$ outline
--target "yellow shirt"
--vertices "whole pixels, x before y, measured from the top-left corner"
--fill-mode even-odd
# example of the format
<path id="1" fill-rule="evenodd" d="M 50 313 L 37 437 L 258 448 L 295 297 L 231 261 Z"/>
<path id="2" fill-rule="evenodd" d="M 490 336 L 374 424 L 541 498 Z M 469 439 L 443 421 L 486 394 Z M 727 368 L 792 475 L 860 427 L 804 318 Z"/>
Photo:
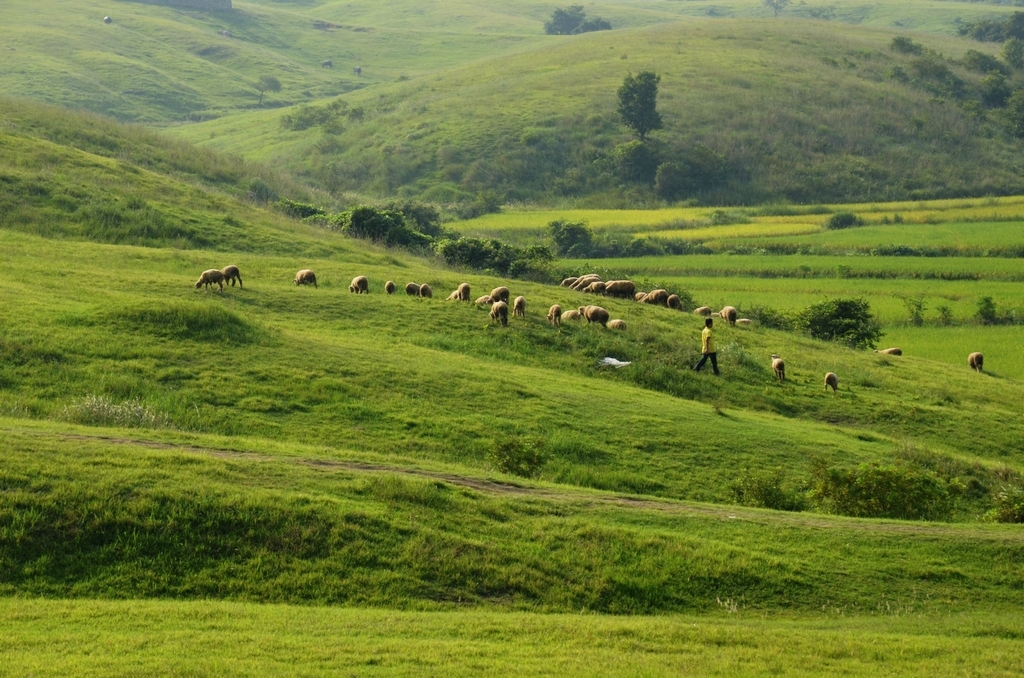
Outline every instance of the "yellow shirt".
<path id="1" fill-rule="evenodd" d="M 711 328 L 706 327 L 702 333 L 702 353 L 707 354 L 716 352 Z"/>

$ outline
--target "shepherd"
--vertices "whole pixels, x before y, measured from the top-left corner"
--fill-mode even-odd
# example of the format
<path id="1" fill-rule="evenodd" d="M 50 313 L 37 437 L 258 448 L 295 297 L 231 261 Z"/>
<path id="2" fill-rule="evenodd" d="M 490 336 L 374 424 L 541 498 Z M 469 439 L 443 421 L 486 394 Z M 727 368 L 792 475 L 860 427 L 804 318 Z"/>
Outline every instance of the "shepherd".
<path id="1" fill-rule="evenodd" d="M 713 338 L 713 322 L 712 318 L 705 318 L 705 328 L 702 333 L 702 357 L 692 370 L 699 372 L 702 368 L 710 358 L 715 376 L 720 374 L 717 364 L 717 356 Z"/>

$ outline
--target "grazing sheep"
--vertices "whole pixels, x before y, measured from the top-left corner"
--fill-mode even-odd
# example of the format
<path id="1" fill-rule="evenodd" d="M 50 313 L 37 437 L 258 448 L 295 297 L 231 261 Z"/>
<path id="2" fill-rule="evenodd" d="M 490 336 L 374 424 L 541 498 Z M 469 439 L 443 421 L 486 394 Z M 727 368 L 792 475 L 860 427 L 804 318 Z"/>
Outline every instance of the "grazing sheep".
<path id="1" fill-rule="evenodd" d="M 771 365 L 775 375 L 782 384 L 785 380 L 785 362 L 776 354 L 771 354 L 772 361 Z"/>
<path id="2" fill-rule="evenodd" d="M 563 320 L 577 320 L 583 317 L 578 310 L 572 309 L 562 312 L 559 319 Z"/>
<path id="3" fill-rule="evenodd" d="M 735 326 L 738 313 L 736 309 L 730 306 L 725 306 L 719 313 L 721 318 L 726 319 L 730 326 Z"/>
<path id="4" fill-rule="evenodd" d="M 577 281 L 578 277 L 568 277 L 570 278 L 563 279 L 560 284 L 561 287 L 569 287 Z"/>
<path id="5" fill-rule="evenodd" d="M 471 288 L 469 284 L 464 282 L 460 284 L 456 290 L 458 294 L 457 300 L 468 302 L 471 300 Z"/>
<path id="6" fill-rule="evenodd" d="M 368 294 L 368 279 L 364 276 L 357 276 L 352 281 L 349 287 L 349 291 L 359 294 L 364 293 Z"/>
<path id="7" fill-rule="evenodd" d="M 681 300 L 679 296 L 675 294 L 670 294 L 666 301 L 666 307 L 682 311 L 683 310 Z"/>
<path id="8" fill-rule="evenodd" d="M 735 320 L 735 324 L 738 326 L 753 326 L 753 320 L 745 318 Z"/>
<path id="9" fill-rule="evenodd" d="M 333 69 L 333 61 L 329 59 L 322 61 L 321 67 L 327 69 Z"/>
<path id="10" fill-rule="evenodd" d="M 478 305 L 483 305 L 485 304 L 489 305 L 493 303 L 493 298 L 489 295 L 485 295 L 476 299 L 474 303 Z"/>
<path id="11" fill-rule="evenodd" d="M 579 291 L 585 288 L 594 282 L 601 282 L 601 278 L 596 274 L 590 274 L 579 277 L 573 284 L 570 285 L 570 289 Z"/>
<path id="12" fill-rule="evenodd" d="M 293 282 L 296 286 L 303 285 L 313 284 L 315 288 L 318 288 L 317 279 L 314 272 L 308 269 L 305 269 L 298 271 Z"/>
<path id="13" fill-rule="evenodd" d="M 636 292 L 635 282 L 627 280 L 618 280 L 614 281 L 610 281 L 605 284 L 604 293 L 609 296 L 628 299 L 633 298 Z"/>
<path id="14" fill-rule="evenodd" d="M 490 295 L 494 301 L 502 301 L 507 303 L 509 299 L 510 295 L 510 290 L 506 287 L 502 286 L 493 289 L 490 294 Z"/>
<path id="15" fill-rule="evenodd" d="M 578 308 L 580 316 L 581 315 L 589 322 L 587 324 L 596 322 L 605 327 L 610 317 L 609 311 L 601 307 L 593 305 Z"/>
<path id="16" fill-rule="evenodd" d="M 983 366 L 984 358 L 982 353 L 978 352 L 973 352 L 968 357 L 968 364 L 970 368 L 980 373 L 983 371 Z"/>
<path id="17" fill-rule="evenodd" d="M 647 294 L 646 292 L 635 292 L 634 297 L 635 301 L 643 303 L 646 298 Z"/>
<path id="18" fill-rule="evenodd" d="M 412 296 L 418 296 L 420 289 L 420 285 L 413 282 L 411 282 L 406 285 L 405 290 L 407 295 Z"/>
<path id="19" fill-rule="evenodd" d="M 223 284 L 225 277 L 223 271 L 216 269 L 210 269 L 203 272 L 198 280 L 195 284 L 195 288 L 198 289 L 205 285 L 207 289 L 214 284 L 218 285 L 221 292 L 223 292 Z"/>
<path id="20" fill-rule="evenodd" d="M 834 393 L 837 391 L 839 380 L 837 375 L 833 372 L 829 372 L 825 374 L 824 381 L 824 390 L 826 391 L 831 386 Z"/>
<path id="21" fill-rule="evenodd" d="M 648 293 L 642 303 L 661 305 L 666 305 L 669 295 L 666 289 L 655 289 Z"/>
<path id="22" fill-rule="evenodd" d="M 622 330 L 626 330 L 627 328 L 625 321 L 620 319 L 615 319 L 609 321 L 606 326 L 610 329 Z"/>
<path id="23" fill-rule="evenodd" d="M 499 322 L 504 327 L 506 327 L 508 323 L 508 306 L 506 302 L 502 301 L 496 301 L 492 306 L 489 314 L 491 319 Z"/>
<path id="24" fill-rule="evenodd" d="M 105 16 L 103 19 L 103 23 L 108 24 L 108 25 L 112 23 L 112 18 L 109 16 Z"/>
<path id="25" fill-rule="evenodd" d="M 599 294 L 603 295 L 605 292 L 606 284 L 603 282 L 595 281 L 582 290 L 584 293 Z"/>
<path id="26" fill-rule="evenodd" d="M 425 283 L 419 286 L 418 296 L 422 298 L 432 298 L 432 288 L 427 284 Z"/>
<path id="27" fill-rule="evenodd" d="M 389 280 L 385 284 L 385 292 L 390 295 L 395 293 L 396 289 L 396 285 L 394 281 Z"/>
<path id="28" fill-rule="evenodd" d="M 514 300 L 513 309 L 513 316 L 524 317 L 525 319 L 526 301 L 525 296 L 519 296 Z"/>
<path id="29" fill-rule="evenodd" d="M 895 347 L 879 350 L 873 351 L 876 353 L 888 355 L 901 356 L 903 352 L 900 348 Z"/>
<path id="30" fill-rule="evenodd" d="M 560 323 L 562 315 L 562 309 L 560 305 L 556 304 L 551 306 L 547 315 L 547 319 L 552 325 L 556 326 L 560 326 Z"/>
<path id="31" fill-rule="evenodd" d="M 693 311 L 694 314 L 705 317 L 712 317 L 712 311 L 710 307 L 706 306 L 701 306 Z"/>
<path id="32" fill-rule="evenodd" d="M 225 278 L 225 282 L 230 282 L 233 287 L 237 278 L 239 288 L 243 287 L 239 269 L 236 265 L 229 265 L 222 269 L 222 272 Z"/>

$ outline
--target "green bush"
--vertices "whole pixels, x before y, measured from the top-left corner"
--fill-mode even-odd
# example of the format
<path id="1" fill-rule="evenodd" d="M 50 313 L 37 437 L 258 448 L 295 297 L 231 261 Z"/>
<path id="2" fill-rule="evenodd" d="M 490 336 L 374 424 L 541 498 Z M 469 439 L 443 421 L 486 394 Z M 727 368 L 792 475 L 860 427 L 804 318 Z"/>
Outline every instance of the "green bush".
<path id="1" fill-rule="evenodd" d="M 784 472 L 780 467 L 772 470 L 747 472 L 730 488 L 737 502 L 742 505 L 778 510 L 793 511 L 803 511 L 806 507 L 806 498 L 800 492 L 784 488 Z"/>
<path id="2" fill-rule="evenodd" d="M 848 212 L 843 212 L 832 215 L 826 223 L 825 227 L 830 230 L 839 230 L 863 225 L 863 221 L 856 214 Z"/>
<path id="3" fill-rule="evenodd" d="M 719 187 L 725 180 L 727 173 L 727 165 L 724 157 L 699 144 L 683 152 L 675 154 L 673 160 L 659 165 L 655 175 L 655 191 L 664 199 L 674 199 L 687 197 Z"/>
<path id="4" fill-rule="evenodd" d="M 1024 487 L 1012 485 L 1003 487 L 995 495 L 994 500 L 995 506 L 987 515 L 992 521 L 1006 523 L 1024 523 Z"/>
<path id="5" fill-rule="evenodd" d="M 854 348 L 874 348 L 883 333 L 870 311 L 870 304 L 865 299 L 836 299 L 824 301 L 809 307 L 801 314 L 799 322 L 812 338 L 842 343 Z"/>
<path id="6" fill-rule="evenodd" d="M 983 105 L 988 108 L 1001 108 L 1005 106 L 1011 95 L 1012 91 L 1005 75 L 998 71 L 994 70 L 982 79 L 981 86 L 981 100 Z"/>
<path id="7" fill-rule="evenodd" d="M 998 323 L 997 309 L 992 297 L 987 296 L 979 299 L 976 315 L 979 322 L 986 325 L 993 325 Z"/>
<path id="8" fill-rule="evenodd" d="M 1007 101 L 1005 115 L 1011 133 L 1016 137 L 1024 139 L 1024 89 L 1019 89 L 1013 93 Z"/>
<path id="9" fill-rule="evenodd" d="M 965 54 L 962 60 L 965 67 L 982 74 L 987 74 L 994 71 L 1007 75 L 1009 70 L 1006 65 L 1001 62 L 995 57 L 976 50 L 968 50 Z"/>
<path id="10" fill-rule="evenodd" d="M 548 223 L 548 231 L 554 241 L 556 253 L 561 257 L 576 258 L 581 258 L 589 256 L 593 245 L 593 231 L 583 222 L 572 222 L 564 220 L 557 220 Z"/>
<path id="11" fill-rule="evenodd" d="M 906 54 L 921 54 L 924 48 L 920 45 L 915 43 L 910 37 L 904 36 L 897 36 L 892 39 L 890 48 L 893 51 Z"/>
<path id="12" fill-rule="evenodd" d="M 568 7 L 555 9 L 551 17 L 545 24 L 545 33 L 549 35 L 573 35 L 602 30 L 611 30 L 612 26 L 609 22 L 598 17 L 587 19 L 586 14 L 582 6 L 578 5 L 573 5 Z"/>
<path id="13" fill-rule="evenodd" d="M 828 467 L 820 463 L 814 468 L 810 498 L 817 508 L 826 512 L 855 517 L 890 518 L 912 520 L 945 520 L 949 518 L 964 490 L 964 486 L 957 479 L 945 480 L 936 473 L 900 463 L 890 464 L 870 463 L 851 468 Z"/>
<path id="14" fill-rule="evenodd" d="M 657 157 L 648 145 L 641 141 L 635 140 L 617 146 L 613 151 L 612 156 L 618 177 L 623 181 L 649 185 L 655 181 L 658 165 Z"/>
<path id="15" fill-rule="evenodd" d="M 461 238 L 455 239 L 444 239 L 436 243 L 434 249 L 450 266 L 458 266 L 481 270 L 492 271 L 499 274 L 520 277 L 544 272 L 547 266 L 554 258 L 550 250 L 542 246 L 533 246 L 522 248 L 506 244 L 497 239 Z"/>
<path id="16" fill-rule="evenodd" d="M 529 441 L 517 438 L 509 438 L 511 439 L 498 441 L 491 452 L 491 460 L 495 467 L 502 472 L 526 478 L 535 477 L 546 461 L 546 457 L 543 452 L 542 445 L 539 441 Z"/>

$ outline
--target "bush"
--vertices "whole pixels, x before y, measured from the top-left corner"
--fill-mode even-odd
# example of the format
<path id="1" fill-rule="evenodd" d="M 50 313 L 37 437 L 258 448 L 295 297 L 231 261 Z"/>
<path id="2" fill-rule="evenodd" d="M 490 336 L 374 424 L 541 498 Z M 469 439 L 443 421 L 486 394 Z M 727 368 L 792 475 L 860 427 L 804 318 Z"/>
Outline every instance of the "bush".
<path id="1" fill-rule="evenodd" d="M 612 26 L 609 22 L 597 17 L 588 20 L 583 7 L 579 5 L 573 5 L 568 7 L 554 10 L 550 20 L 545 23 L 545 33 L 549 35 L 573 35 L 602 30 L 611 30 Z"/>
<path id="2" fill-rule="evenodd" d="M 511 438 L 507 440 L 498 441 L 491 453 L 491 460 L 495 467 L 502 472 L 526 478 L 536 477 L 547 458 L 543 453 L 541 441 L 528 441 L 517 438 Z"/>
<path id="3" fill-rule="evenodd" d="M 787 490 L 783 488 L 784 474 L 781 467 L 773 470 L 757 472 L 747 472 L 730 488 L 737 502 L 742 505 L 778 510 L 793 511 L 803 511 L 806 506 L 806 499 L 802 494 L 794 490 Z"/>
<path id="4" fill-rule="evenodd" d="M 534 246 L 521 248 L 506 244 L 496 239 L 463 238 L 442 240 L 435 245 L 435 250 L 450 266 L 460 266 L 480 270 L 488 270 L 503 275 L 523 276 L 529 274 L 543 271 L 548 263 L 554 260 L 553 254 L 544 246 Z"/>
<path id="5" fill-rule="evenodd" d="M 905 54 L 921 54 L 924 48 L 920 45 L 915 43 L 910 37 L 904 36 L 895 36 L 892 41 L 890 48 L 893 51 Z"/>
<path id="6" fill-rule="evenodd" d="M 830 468 L 822 464 L 816 465 L 812 477 L 811 501 L 821 510 L 831 513 L 856 517 L 890 518 L 912 520 L 944 520 L 949 518 L 964 490 L 964 486 L 956 479 L 946 481 L 934 472 L 899 463 L 893 464 L 870 463 L 851 468 Z"/>
<path id="7" fill-rule="evenodd" d="M 277 208 L 291 216 L 303 219 L 313 216 L 321 216 L 325 214 L 324 210 L 314 205 L 295 201 L 285 198 L 281 198 L 275 204 Z"/>
<path id="8" fill-rule="evenodd" d="M 1024 88 L 1014 92 L 1006 102 L 1006 118 L 1011 134 L 1019 138 L 1024 138 Z"/>
<path id="9" fill-rule="evenodd" d="M 1003 58 L 1012 69 L 1016 70 L 1020 70 L 1024 69 L 1024 40 L 1017 38 L 1012 38 L 1003 45 L 1002 54 Z"/>
<path id="10" fill-rule="evenodd" d="M 548 231 L 554 241 L 556 254 L 563 257 L 578 258 L 589 256 L 593 242 L 593 232 L 587 226 L 585 222 L 572 222 L 564 220 L 557 220 L 548 223 Z"/>
<path id="11" fill-rule="evenodd" d="M 792 317 L 782 312 L 770 307 L 764 306 L 756 306 L 749 308 L 744 308 L 743 311 L 744 316 L 767 328 L 788 331 L 793 330 L 796 323 Z"/>
<path id="12" fill-rule="evenodd" d="M 1008 74 L 1009 69 L 995 57 L 975 50 L 968 50 L 963 57 L 963 63 L 966 68 L 982 74 L 987 74 L 994 71 L 1004 74 Z"/>
<path id="13" fill-rule="evenodd" d="M 993 325 L 998 323 L 998 318 L 996 306 L 992 297 L 985 296 L 979 300 L 976 315 L 979 322 L 985 325 Z"/>
<path id="14" fill-rule="evenodd" d="M 874 348 L 883 333 L 870 311 L 870 304 L 865 299 L 835 299 L 824 301 L 809 307 L 801 314 L 800 323 L 810 336 L 817 339 L 842 343 L 854 348 Z"/>
<path id="15" fill-rule="evenodd" d="M 982 79 L 981 86 L 981 100 L 983 105 L 988 108 L 1001 108 L 1005 106 L 1011 95 L 1012 91 L 1005 75 L 998 71 L 992 71 Z"/>
<path id="16" fill-rule="evenodd" d="M 994 498 L 995 506 L 986 516 L 995 522 L 1010 523 L 1024 523 L 1024 486 L 1003 486 Z"/>
<path id="17" fill-rule="evenodd" d="M 698 193 L 719 187 L 725 180 L 727 173 L 726 159 L 701 145 L 697 145 L 687 151 L 677 154 L 674 160 L 658 166 L 655 176 L 655 191 L 664 199 L 675 199 L 693 196 Z"/>
<path id="18" fill-rule="evenodd" d="M 618 175 L 623 181 L 649 185 L 655 181 L 658 165 L 657 157 L 646 143 L 637 140 L 618 145 L 613 151 L 612 157 Z"/>
<path id="19" fill-rule="evenodd" d="M 828 230 L 836 230 L 854 227 L 863 225 L 863 220 L 853 213 L 847 212 L 843 212 L 832 215 L 825 225 Z"/>

